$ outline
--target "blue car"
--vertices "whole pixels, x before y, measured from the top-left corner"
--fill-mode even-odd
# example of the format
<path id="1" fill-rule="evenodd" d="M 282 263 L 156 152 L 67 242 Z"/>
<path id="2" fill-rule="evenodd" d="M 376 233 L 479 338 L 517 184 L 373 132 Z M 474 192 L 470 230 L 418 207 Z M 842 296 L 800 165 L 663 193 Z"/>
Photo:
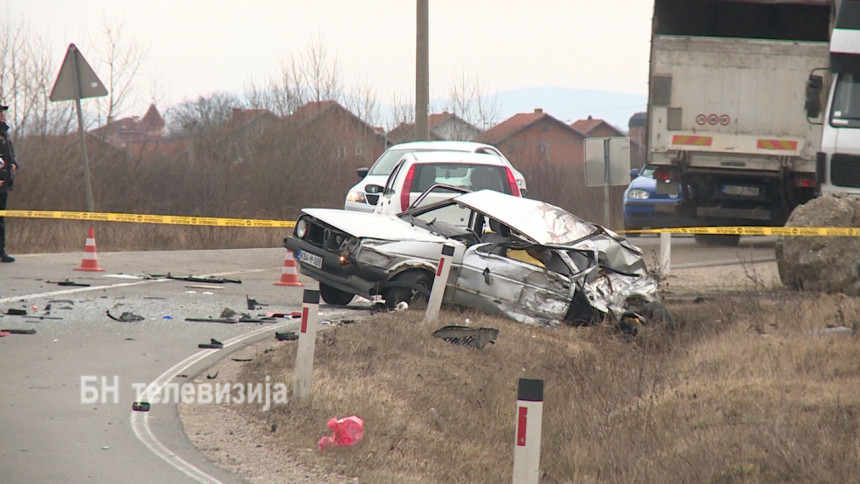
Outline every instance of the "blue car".
<path id="1" fill-rule="evenodd" d="M 641 170 L 635 169 L 631 170 L 631 176 L 632 180 L 624 192 L 623 208 L 624 226 L 625 230 L 631 230 L 691 226 L 696 225 L 689 218 L 678 213 L 676 209 L 683 196 L 679 187 L 678 194 L 658 194 L 656 189 L 657 181 L 654 177 L 655 167 L 646 164 Z"/>

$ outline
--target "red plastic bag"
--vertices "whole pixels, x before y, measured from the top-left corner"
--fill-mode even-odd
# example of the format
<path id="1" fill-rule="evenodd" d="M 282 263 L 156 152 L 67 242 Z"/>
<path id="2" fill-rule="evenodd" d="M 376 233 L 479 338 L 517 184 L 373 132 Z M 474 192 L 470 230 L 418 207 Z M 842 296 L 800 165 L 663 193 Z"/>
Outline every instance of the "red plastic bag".
<path id="1" fill-rule="evenodd" d="M 351 416 L 340 419 L 331 418 L 326 425 L 333 431 L 333 435 L 322 437 L 317 444 L 321 451 L 328 447 L 351 446 L 359 442 L 363 436 L 363 420 L 356 416 Z"/>

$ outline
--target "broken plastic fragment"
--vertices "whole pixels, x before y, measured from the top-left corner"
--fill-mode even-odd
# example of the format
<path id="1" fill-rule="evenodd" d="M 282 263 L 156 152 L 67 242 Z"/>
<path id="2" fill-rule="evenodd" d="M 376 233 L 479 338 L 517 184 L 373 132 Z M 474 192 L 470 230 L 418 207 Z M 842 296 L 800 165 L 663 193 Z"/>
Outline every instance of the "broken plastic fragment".
<path id="1" fill-rule="evenodd" d="M 144 317 L 135 314 L 131 312 L 123 312 L 118 318 L 110 314 L 109 310 L 105 310 L 108 317 L 116 321 L 125 322 L 133 322 L 140 321 L 144 319 Z"/>
<path id="2" fill-rule="evenodd" d="M 498 336 L 499 330 L 495 328 L 487 327 L 482 327 L 478 328 L 465 326 L 450 325 L 437 329 L 432 336 L 443 339 L 449 343 L 483 349 L 487 343 L 493 344 Z"/>
<path id="3" fill-rule="evenodd" d="M 198 348 L 207 349 L 222 349 L 223 347 L 223 343 L 213 338 L 211 338 L 209 343 L 204 343 L 198 344 Z"/>
<path id="4" fill-rule="evenodd" d="M 321 451 L 329 447 L 353 446 L 363 438 L 363 420 L 355 415 L 340 419 L 332 418 L 327 422 L 327 427 L 333 431 L 333 435 L 322 437 L 317 444 Z"/>
<path id="5" fill-rule="evenodd" d="M 148 402 L 143 401 L 141 402 L 133 402 L 132 409 L 134 411 L 146 412 L 150 410 L 150 403 Z"/>

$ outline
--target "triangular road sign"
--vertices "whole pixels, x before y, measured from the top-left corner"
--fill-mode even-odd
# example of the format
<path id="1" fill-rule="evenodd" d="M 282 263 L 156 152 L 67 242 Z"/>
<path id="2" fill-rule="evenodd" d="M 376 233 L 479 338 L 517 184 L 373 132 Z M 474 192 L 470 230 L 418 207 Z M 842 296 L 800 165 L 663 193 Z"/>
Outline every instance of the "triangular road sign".
<path id="1" fill-rule="evenodd" d="M 109 93 L 106 88 L 74 44 L 70 44 L 65 58 L 49 98 L 53 102 L 105 96 Z"/>

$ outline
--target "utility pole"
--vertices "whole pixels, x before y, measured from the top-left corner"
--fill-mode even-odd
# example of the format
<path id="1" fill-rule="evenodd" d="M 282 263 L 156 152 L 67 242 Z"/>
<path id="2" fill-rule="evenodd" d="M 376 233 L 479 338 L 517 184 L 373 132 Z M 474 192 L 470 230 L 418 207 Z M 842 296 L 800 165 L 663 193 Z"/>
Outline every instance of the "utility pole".
<path id="1" fill-rule="evenodd" d="M 429 11 L 428 0 L 417 0 L 416 77 L 415 139 L 421 141 L 429 140 L 428 110 L 429 104 Z"/>

